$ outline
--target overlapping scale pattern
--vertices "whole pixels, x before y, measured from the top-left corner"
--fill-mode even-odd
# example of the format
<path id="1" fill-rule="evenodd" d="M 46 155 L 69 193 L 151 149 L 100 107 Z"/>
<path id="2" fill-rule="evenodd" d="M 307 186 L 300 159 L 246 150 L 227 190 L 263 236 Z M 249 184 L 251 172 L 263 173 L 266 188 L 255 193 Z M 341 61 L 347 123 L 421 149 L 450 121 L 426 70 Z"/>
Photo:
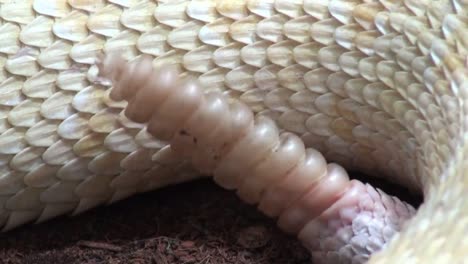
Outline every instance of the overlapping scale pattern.
<path id="1" fill-rule="evenodd" d="M 109 99 L 109 83 L 97 77 L 97 68 L 94 64 L 97 54 L 118 52 L 130 61 L 144 53 L 153 56 L 155 65 L 175 64 L 188 75 L 197 77 L 208 91 L 221 91 L 242 101 L 258 114 L 272 117 L 282 130 L 293 132 L 301 137 L 306 145 L 317 149 L 330 161 L 335 161 L 350 169 L 358 169 L 377 176 L 387 177 L 412 189 L 424 191 L 426 201 L 407 229 L 384 251 L 373 259 L 374 263 L 406 263 L 430 260 L 439 263 L 454 263 L 466 260 L 468 241 L 461 234 L 466 233 L 468 178 L 464 175 L 466 155 L 465 141 L 468 81 L 467 64 L 468 37 L 467 2 L 463 0 L 420 1 L 410 0 L 347 0 L 104 0 L 92 1 L 0 0 L 0 205 L 0 224 L 6 230 L 30 221 L 42 221 L 67 213 L 78 213 L 97 205 L 122 199 L 130 195 L 198 177 L 187 163 L 172 156 L 166 144 L 150 136 L 144 126 L 130 121 L 122 114 L 125 104 Z"/>

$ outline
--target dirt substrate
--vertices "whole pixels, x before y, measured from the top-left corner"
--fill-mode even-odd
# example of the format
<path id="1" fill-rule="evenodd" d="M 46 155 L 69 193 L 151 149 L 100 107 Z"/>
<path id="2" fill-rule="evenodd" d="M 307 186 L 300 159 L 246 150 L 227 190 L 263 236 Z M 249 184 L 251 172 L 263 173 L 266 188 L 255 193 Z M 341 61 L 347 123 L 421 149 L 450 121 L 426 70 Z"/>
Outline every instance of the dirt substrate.
<path id="1" fill-rule="evenodd" d="M 243 204 L 233 193 L 221 189 L 208 180 L 204 180 L 171 187 L 134 197 L 110 206 L 98 208 L 76 217 L 63 217 L 38 225 L 31 225 L 0 235 L 0 264 L 25 263 L 37 264 L 104 263 L 115 264 L 119 263 L 158 264 L 183 263 L 216 264 L 232 263 L 247 264 L 294 264 L 310 263 L 309 255 L 293 237 L 286 236 L 275 227 L 275 223 L 257 212 L 254 207 Z"/>

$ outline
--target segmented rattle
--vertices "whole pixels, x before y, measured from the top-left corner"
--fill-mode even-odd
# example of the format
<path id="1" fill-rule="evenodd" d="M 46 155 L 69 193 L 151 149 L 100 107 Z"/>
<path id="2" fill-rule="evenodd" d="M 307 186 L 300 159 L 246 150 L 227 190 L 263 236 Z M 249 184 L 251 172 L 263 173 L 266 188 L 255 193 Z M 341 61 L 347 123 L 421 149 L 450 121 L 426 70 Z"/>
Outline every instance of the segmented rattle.
<path id="1" fill-rule="evenodd" d="M 199 172 L 212 175 L 216 183 L 227 189 L 237 190 L 237 194 L 245 202 L 258 205 L 259 210 L 268 216 L 277 218 L 279 227 L 290 234 L 296 234 L 313 253 L 321 255 L 316 259 L 328 260 L 327 250 L 335 251 L 341 248 L 349 251 L 348 258 L 366 258 L 373 252 L 381 248 L 394 232 L 398 231 L 404 222 L 416 212 L 412 207 L 371 187 L 356 180 L 350 180 L 347 173 L 340 165 L 333 163 L 328 164 L 322 154 L 313 148 L 306 149 L 302 140 L 291 132 L 281 132 L 274 122 L 266 116 L 255 116 L 247 106 L 238 100 L 227 97 L 219 92 L 205 92 L 197 80 L 189 77 L 181 78 L 177 69 L 169 65 L 163 66 L 153 69 L 151 57 L 145 56 L 127 63 L 118 56 L 101 56 L 98 64 L 100 75 L 113 81 L 113 89 L 110 94 L 112 99 L 128 101 L 125 115 L 134 122 L 147 123 L 147 131 L 157 138 L 169 142 L 173 152 L 190 161 Z M 381 240 L 370 233 L 358 232 L 352 237 L 349 231 L 361 222 L 368 220 L 377 221 L 374 232 L 382 232 Z M 362 249 L 370 252 L 361 255 L 349 244 L 345 244 L 348 238 L 362 240 Z M 336 241 L 331 246 L 325 242 L 330 235 Z M 380 210 L 375 213 L 375 208 L 380 206 Z"/>

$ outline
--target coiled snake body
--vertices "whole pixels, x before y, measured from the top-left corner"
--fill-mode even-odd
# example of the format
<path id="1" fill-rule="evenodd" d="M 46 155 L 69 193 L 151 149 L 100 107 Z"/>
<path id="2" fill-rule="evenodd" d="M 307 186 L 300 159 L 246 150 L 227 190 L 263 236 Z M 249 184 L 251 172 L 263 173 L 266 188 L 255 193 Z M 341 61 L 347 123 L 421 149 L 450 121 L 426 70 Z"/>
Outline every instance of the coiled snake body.
<path id="1" fill-rule="evenodd" d="M 42 221 L 67 213 L 80 213 L 98 205 L 117 201 L 139 192 L 147 191 L 198 177 L 197 171 L 214 175 L 215 181 L 224 187 L 237 190 L 239 196 L 271 217 L 278 217 L 279 227 L 298 236 L 318 263 L 361 263 L 370 258 L 370 263 L 468 263 L 468 178 L 465 174 L 466 103 L 468 99 L 468 2 L 461 0 L 420 1 L 310 0 L 110 0 L 93 1 L 0 0 L 0 223 L 5 231 L 31 221 Z M 424 195 L 424 204 L 416 211 L 397 199 L 356 181 L 350 181 L 342 167 L 388 178 Z M 129 64 L 112 55 L 119 53 Z"/>

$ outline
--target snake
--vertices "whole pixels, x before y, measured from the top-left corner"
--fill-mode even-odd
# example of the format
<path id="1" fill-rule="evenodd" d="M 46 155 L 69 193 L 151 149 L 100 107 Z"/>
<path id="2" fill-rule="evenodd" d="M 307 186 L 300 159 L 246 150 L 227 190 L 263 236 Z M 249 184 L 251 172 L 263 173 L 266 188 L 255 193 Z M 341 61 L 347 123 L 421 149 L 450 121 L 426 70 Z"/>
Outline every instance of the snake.
<path id="1" fill-rule="evenodd" d="M 30 223 L 40 223 L 65 214 L 76 215 L 95 207 L 116 202 L 136 194 L 204 177 L 211 177 L 221 187 L 234 191 L 241 199 L 277 221 L 282 231 L 296 236 L 310 252 L 313 263 L 468 263 L 468 179 L 466 175 L 468 155 L 465 104 L 468 100 L 468 0 L 60 0 L 0 0 L 0 226 L 5 232 Z M 424 197 L 424 202 L 417 208 L 368 184 L 348 178 L 349 170 L 355 170 L 399 184 Z"/>

